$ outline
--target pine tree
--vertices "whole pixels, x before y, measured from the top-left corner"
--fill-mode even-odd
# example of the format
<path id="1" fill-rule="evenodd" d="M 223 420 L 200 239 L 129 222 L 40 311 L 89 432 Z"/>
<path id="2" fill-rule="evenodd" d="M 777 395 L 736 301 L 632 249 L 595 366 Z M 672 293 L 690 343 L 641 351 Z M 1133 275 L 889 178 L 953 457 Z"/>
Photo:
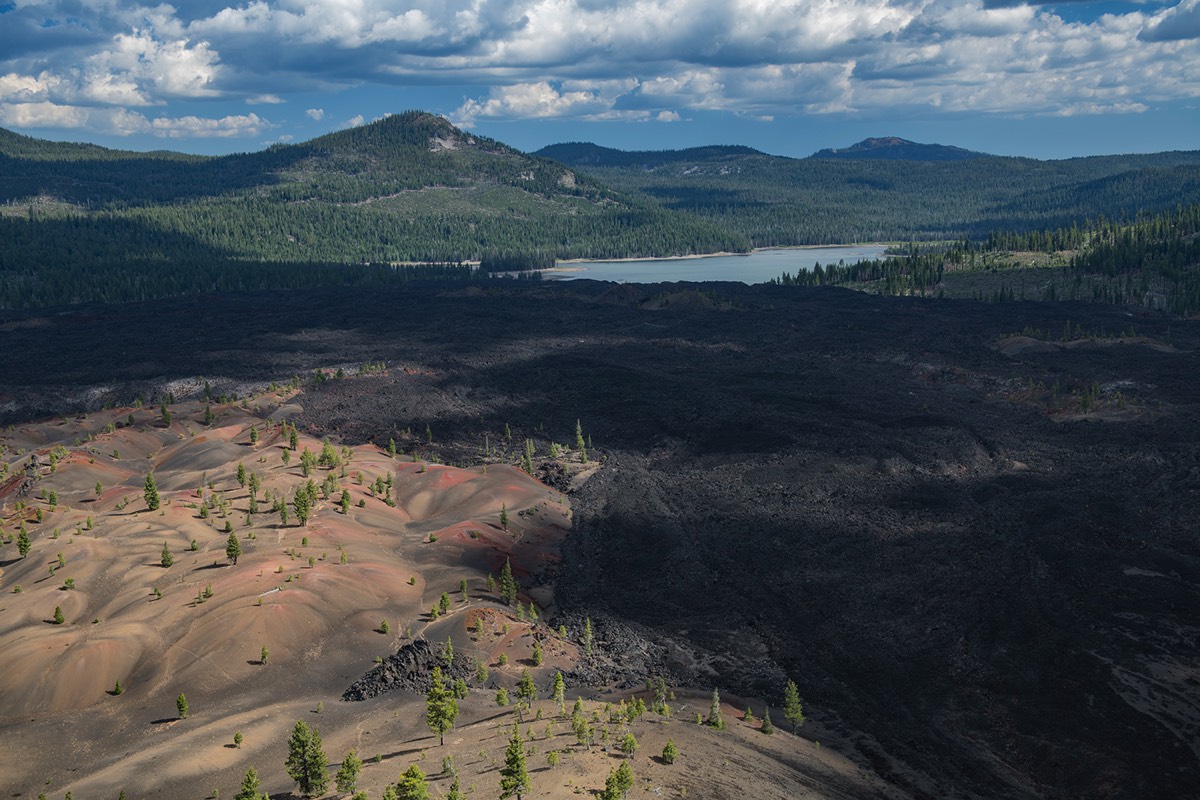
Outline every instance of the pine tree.
<path id="1" fill-rule="evenodd" d="M 429 791 L 425 776 L 418 766 L 414 764 L 406 769 L 395 786 L 395 800 L 429 800 Z"/>
<path id="2" fill-rule="evenodd" d="M 527 705 L 531 704 L 537 697 L 537 690 L 531 674 L 528 668 L 523 668 L 522 673 L 517 686 L 517 692 L 518 700 Z"/>
<path id="3" fill-rule="evenodd" d="M 586 617 L 584 631 L 583 640 L 585 651 L 585 656 L 591 657 L 593 650 L 593 629 L 592 622 L 589 617 Z"/>
<path id="4" fill-rule="evenodd" d="M 533 457 L 535 452 L 534 447 L 534 443 L 532 439 L 525 439 L 525 450 L 523 458 L 523 466 L 526 472 L 532 475 L 534 470 Z"/>
<path id="5" fill-rule="evenodd" d="M 528 791 L 530 787 L 530 779 L 526 766 L 524 747 L 519 730 L 519 726 L 514 725 L 505 755 L 505 762 L 500 771 L 501 775 L 500 786 L 500 800 L 516 796 L 517 800 L 521 800 L 523 793 Z"/>
<path id="6" fill-rule="evenodd" d="M 397 454 L 397 450 L 395 440 L 394 438 L 389 438 L 388 451 L 390 457 L 395 458 Z"/>
<path id="7" fill-rule="evenodd" d="M 463 796 L 459 778 L 457 774 L 456 774 L 448 790 L 445 800 L 466 800 Z"/>
<path id="8" fill-rule="evenodd" d="M 240 788 L 239 792 L 235 795 L 234 800 L 269 800 L 269 796 L 265 793 L 259 791 L 261 786 L 261 782 L 254 767 L 250 767 L 247 771 Z"/>
<path id="9" fill-rule="evenodd" d="M 236 534 L 231 532 L 227 539 L 225 551 L 227 558 L 233 565 L 237 564 L 238 559 L 242 553 L 240 542 Z"/>
<path id="10" fill-rule="evenodd" d="M 795 734 L 798 728 L 804 724 L 805 719 L 798 693 L 798 688 L 794 681 L 789 680 L 785 688 L 784 697 L 784 708 L 785 718 L 791 725 L 793 734 Z"/>
<path id="11" fill-rule="evenodd" d="M 298 447 L 298 433 L 294 425 L 292 425 L 289 435 L 289 446 L 291 451 L 296 451 Z"/>
<path id="12" fill-rule="evenodd" d="M 544 655 L 539 641 L 535 640 L 533 647 L 533 657 L 534 665 L 538 667 L 542 666 L 544 659 Z"/>
<path id="13" fill-rule="evenodd" d="M 432 672 L 432 684 L 427 696 L 427 708 L 426 721 L 431 730 L 439 735 L 439 744 L 444 746 L 444 734 L 453 728 L 459 712 L 457 702 L 451 693 L 445 686 L 442 674 L 441 668 L 435 666 Z"/>
<path id="14" fill-rule="evenodd" d="M 61 607 L 56 606 L 54 610 L 52 619 L 54 624 L 59 625 L 64 624 L 65 620 Z"/>
<path id="15" fill-rule="evenodd" d="M 357 790 L 357 781 L 363 765 L 362 761 L 357 756 L 355 751 L 351 750 L 344 758 L 335 776 L 334 782 L 338 792 L 352 794 Z"/>
<path id="16" fill-rule="evenodd" d="M 558 708 L 558 712 L 560 716 L 565 716 L 565 683 L 561 671 L 557 671 L 554 680 L 552 697 Z"/>
<path id="17" fill-rule="evenodd" d="M 17 545 L 19 554 L 23 559 L 27 556 L 31 549 L 31 541 L 25 528 L 22 525 L 17 538 Z"/>
<path id="18" fill-rule="evenodd" d="M 236 473 L 236 479 L 240 487 L 245 488 L 247 481 L 247 472 L 244 466 L 244 464 L 239 462 Z"/>
<path id="19" fill-rule="evenodd" d="M 258 430 L 256 426 L 252 425 L 250 429 L 250 433 L 249 437 L 251 445 L 255 445 L 259 442 L 259 437 Z"/>
<path id="20" fill-rule="evenodd" d="M 339 504 L 343 515 L 347 515 L 350 507 L 351 500 L 348 489 L 343 489 Z"/>
<path id="21" fill-rule="evenodd" d="M 103 493 L 103 484 L 98 480 L 94 487 L 94 491 L 97 498 L 101 497 Z"/>
<path id="22" fill-rule="evenodd" d="M 506 507 L 506 504 L 502 503 L 502 507 L 499 516 L 499 520 L 503 530 L 507 533 L 508 529 L 509 519 Z"/>
<path id="23" fill-rule="evenodd" d="M 600 794 L 601 800 L 623 800 L 634 783 L 634 777 L 628 762 L 623 761 L 620 766 L 607 777 L 604 790 Z"/>
<path id="24" fill-rule="evenodd" d="M 719 692 L 714 688 L 710 704 L 710 709 L 708 717 L 706 721 L 708 725 L 718 730 L 724 729 L 725 725 L 721 712 Z"/>
<path id="25" fill-rule="evenodd" d="M 499 582 L 499 590 L 502 601 L 507 605 L 511 605 L 515 602 L 519 592 L 519 585 L 512 572 L 510 559 L 506 559 L 506 562 L 501 571 Z"/>
<path id="26" fill-rule="evenodd" d="M 177 712 L 180 719 L 184 719 L 188 717 L 189 709 L 188 703 L 184 693 L 180 693 L 177 698 L 176 701 Z"/>
<path id="27" fill-rule="evenodd" d="M 153 511 L 160 509 L 160 499 L 152 470 L 146 477 L 144 487 L 144 497 L 148 510 Z"/>
<path id="28" fill-rule="evenodd" d="M 669 739 L 664 747 L 662 754 L 662 760 L 664 763 L 669 765 L 674 763 L 679 754 L 678 749 L 672 739 Z"/>
<path id="29" fill-rule="evenodd" d="M 296 492 L 293 501 L 293 507 L 297 518 L 301 526 L 306 526 L 311 514 L 310 498 L 306 490 L 303 488 Z"/>
<path id="30" fill-rule="evenodd" d="M 765 709 L 760 730 L 763 734 L 770 735 L 774 734 L 774 727 L 771 720 L 769 706 Z"/>
<path id="31" fill-rule="evenodd" d="M 169 568 L 173 563 L 173 557 L 166 542 L 165 541 L 161 552 L 160 563 L 165 568 Z"/>
<path id="32" fill-rule="evenodd" d="M 296 782 L 302 794 L 308 796 L 319 796 L 325 793 L 328 785 L 327 758 L 323 750 L 319 732 L 315 727 L 311 728 L 302 721 L 297 721 L 289 741 L 288 755 L 285 763 L 288 775 Z"/>
<path id="33" fill-rule="evenodd" d="M 203 419 L 203 423 L 207 426 L 211 426 L 215 418 L 210 405 L 206 405 Z"/>

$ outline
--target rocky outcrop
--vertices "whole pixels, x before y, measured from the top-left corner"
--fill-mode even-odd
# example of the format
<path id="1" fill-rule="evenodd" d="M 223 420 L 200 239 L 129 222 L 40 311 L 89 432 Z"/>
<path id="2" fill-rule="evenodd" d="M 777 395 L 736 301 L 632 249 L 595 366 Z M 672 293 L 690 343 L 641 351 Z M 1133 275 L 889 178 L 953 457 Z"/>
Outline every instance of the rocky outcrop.
<path id="1" fill-rule="evenodd" d="M 432 685 L 431 675 L 434 667 L 442 667 L 443 675 L 452 680 L 460 678 L 469 682 L 473 677 L 473 669 L 468 658 L 457 652 L 450 667 L 445 667 L 438 648 L 428 641 L 420 639 L 402 647 L 352 684 L 341 696 L 344 701 L 361 701 L 389 692 L 399 690 L 423 694 L 427 693 Z"/>

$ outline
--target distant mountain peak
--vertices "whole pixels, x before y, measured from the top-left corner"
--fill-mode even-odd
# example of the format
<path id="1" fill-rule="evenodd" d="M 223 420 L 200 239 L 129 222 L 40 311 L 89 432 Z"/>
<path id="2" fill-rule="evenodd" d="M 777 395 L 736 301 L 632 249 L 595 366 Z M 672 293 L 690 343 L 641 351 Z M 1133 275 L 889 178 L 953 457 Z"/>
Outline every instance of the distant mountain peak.
<path id="1" fill-rule="evenodd" d="M 736 145 L 713 145 L 674 150 L 648 151 L 627 151 L 610 148 L 587 142 L 570 142 L 546 146 L 532 154 L 575 167 L 654 166 L 680 162 L 711 161 L 748 156 L 765 156 L 762 152 L 746 146 Z"/>
<path id="2" fill-rule="evenodd" d="M 870 137 L 846 148 L 820 150 L 811 157 L 816 158 L 839 159 L 865 159 L 928 161 L 954 161 L 992 157 L 988 154 L 948 145 L 918 143 L 898 137 Z"/>

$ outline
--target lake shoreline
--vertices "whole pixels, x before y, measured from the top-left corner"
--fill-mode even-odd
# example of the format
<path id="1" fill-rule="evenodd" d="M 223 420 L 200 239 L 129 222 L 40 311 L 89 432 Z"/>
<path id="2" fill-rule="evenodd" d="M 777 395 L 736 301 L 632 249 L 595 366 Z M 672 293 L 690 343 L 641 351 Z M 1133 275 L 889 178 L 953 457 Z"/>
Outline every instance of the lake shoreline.
<path id="1" fill-rule="evenodd" d="M 565 259 L 558 261 L 555 267 L 538 271 L 548 280 L 591 279 L 627 283 L 735 281 L 750 284 L 766 282 L 779 277 L 783 273 L 810 270 L 818 263 L 835 263 L 844 259 L 853 261 L 883 257 L 889 243 L 868 244 L 808 245 L 757 248 L 747 253 L 722 252 L 660 258 L 636 257 L 613 259 Z"/>

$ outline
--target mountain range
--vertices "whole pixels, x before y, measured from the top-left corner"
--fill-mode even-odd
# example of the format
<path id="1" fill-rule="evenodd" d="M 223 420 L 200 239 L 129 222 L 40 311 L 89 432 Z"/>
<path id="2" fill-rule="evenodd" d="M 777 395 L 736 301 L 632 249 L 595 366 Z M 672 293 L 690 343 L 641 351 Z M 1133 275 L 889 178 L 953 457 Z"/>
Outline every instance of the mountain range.
<path id="1" fill-rule="evenodd" d="M 775 246 L 881 241 L 982 238 L 997 230 L 1054 229 L 1093 218 L 1160 210 L 1200 200 L 1200 151 L 1110 156 L 1051 161 L 992 156 L 952 147 L 882 137 L 802 159 L 774 156 L 745 146 L 712 146 L 660 152 L 627 152 L 585 143 L 558 144 L 530 154 L 460 129 L 434 114 L 411 111 L 300 143 L 275 145 L 260 151 L 211 158 L 168 152 L 137 153 L 42 140 L 0 130 L 0 307 L 143 298 L 172 294 L 397 278 L 362 265 L 497 260 L 507 263 L 545 263 L 556 258 L 607 258 L 685 255 Z"/>

